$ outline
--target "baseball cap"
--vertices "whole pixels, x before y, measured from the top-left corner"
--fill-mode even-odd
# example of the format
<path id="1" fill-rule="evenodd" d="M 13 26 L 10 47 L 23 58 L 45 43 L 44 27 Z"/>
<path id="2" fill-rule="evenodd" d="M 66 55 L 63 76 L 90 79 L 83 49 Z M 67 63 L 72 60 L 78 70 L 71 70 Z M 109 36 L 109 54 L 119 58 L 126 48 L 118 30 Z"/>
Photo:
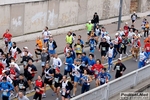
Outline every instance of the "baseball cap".
<path id="1" fill-rule="evenodd" d="M 8 70 L 3 70 L 2 73 L 4 73 Z"/>
<path id="2" fill-rule="evenodd" d="M 117 59 L 121 61 L 123 59 L 119 58 Z"/>
<path id="3" fill-rule="evenodd" d="M 88 22 L 91 23 L 91 21 Z"/>
<path id="4" fill-rule="evenodd" d="M 120 34 L 116 33 L 115 36 L 116 34 L 116 36 Z"/>
<path id="5" fill-rule="evenodd" d="M 58 72 L 60 72 L 60 69 L 58 68 L 54 69 Z"/>
<path id="6" fill-rule="evenodd" d="M 28 47 L 23 47 L 23 49 L 28 49 Z"/>

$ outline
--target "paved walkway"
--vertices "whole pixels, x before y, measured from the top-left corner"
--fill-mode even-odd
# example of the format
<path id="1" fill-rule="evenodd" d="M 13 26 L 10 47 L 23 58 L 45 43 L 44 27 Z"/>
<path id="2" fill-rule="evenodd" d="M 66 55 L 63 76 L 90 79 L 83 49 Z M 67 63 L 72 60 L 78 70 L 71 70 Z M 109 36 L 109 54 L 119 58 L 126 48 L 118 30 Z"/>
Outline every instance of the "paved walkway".
<path id="1" fill-rule="evenodd" d="M 56 51 L 60 54 L 61 53 L 63 53 L 64 48 L 66 44 L 65 40 L 66 34 L 61 34 L 63 35 L 58 35 L 54 36 L 54 40 L 57 42 L 57 46 L 58 46 Z M 30 52 L 33 54 L 34 54 L 35 43 L 35 39 L 34 41 L 30 41 L 20 42 L 17 43 L 17 46 L 21 49 L 26 46 L 28 47 Z M 113 24 L 104 25 L 104 26 L 109 33 L 112 38 L 114 38 L 115 34 L 117 31 L 117 23 L 111 23 Z M 84 28 L 84 30 L 77 31 L 75 32 L 77 36 L 80 35 L 82 36 L 82 40 L 85 42 L 87 40 L 87 36 L 86 32 L 87 32 Z M 135 28 L 139 29 L 140 31 L 141 29 L 141 24 L 143 19 L 138 19 L 135 24 Z M 129 23 L 129 27 L 131 25 L 131 21 L 126 21 Z M 121 25 L 121 27 L 123 27 L 125 22 L 124 21 Z M 149 20 L 150 20 L 150 17 L 145 17 Z M 4 48 L 3 46 L 2 48 Z"/>

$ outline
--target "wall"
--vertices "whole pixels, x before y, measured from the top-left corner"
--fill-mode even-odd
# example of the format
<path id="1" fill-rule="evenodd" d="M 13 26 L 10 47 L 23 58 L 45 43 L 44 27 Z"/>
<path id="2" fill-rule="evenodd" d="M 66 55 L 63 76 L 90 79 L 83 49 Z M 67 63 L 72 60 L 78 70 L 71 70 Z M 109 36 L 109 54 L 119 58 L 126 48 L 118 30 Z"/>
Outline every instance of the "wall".
<path id="1" fill-rule="evenodd" d="M 47 26 L 51 29 L 55 29 L 72 25 L 79 25 L 85 23 L 90 20 L 92 19 L 94 12 L 97 12 L 101 20 L 102 19 L 106 19 L 118 16 L 119 10 L 119 2 L 120 0 L 74 0 L 4 0 L 0 0 L 0 5 L 4 4 L 8 4 L 6 5 L 0 6 L 0 13 L 4 15 L 0 17 L 0 25 L 1 29 L 0 31 L 0 35 L 2 38 L 2 34 L 8 27 L 13 35 L 14 36 L 18 36 L 26 34 L 43 30 L 44 27 Z M 123 15 L 129 15 L 130 13 L 130 0 L 123 0 Z M 15 4 L 8 5 L 10 4 L 8 3 L 15 3 L 15 1 L 19 1 Z M 38 1 L 36 2 L 30 2 L 32 1 Z M 20 3 L 20 2 L 24 2 L 25 3 Z"/>
<path id="2" fill-rule="evenodd" d="M 150 10 L 150 0 L 139 0 L 140 5 L 139 6 L 139 11 L 141 12 L 145 12 Z"/>

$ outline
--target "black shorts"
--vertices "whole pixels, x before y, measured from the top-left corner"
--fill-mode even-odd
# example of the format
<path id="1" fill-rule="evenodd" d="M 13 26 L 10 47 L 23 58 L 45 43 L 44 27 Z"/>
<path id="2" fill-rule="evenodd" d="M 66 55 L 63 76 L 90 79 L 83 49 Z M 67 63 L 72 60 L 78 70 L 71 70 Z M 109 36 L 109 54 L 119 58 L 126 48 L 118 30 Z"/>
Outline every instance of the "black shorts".
<path id="1" fill-rule="evenodd" d="M 13 82 L 14 87 L 16 87 L 18 85 L 17 80 L 12 80 Z"/>
<path id="2" fill-rule="evenodd" d="M 48 81 L 50 80 L 45 78 L 44 81 L 44 83 L 50 85 L 51 86 L 53 82 L 52 80 Z"/>
<path id="3" fill-rule="evenodd" d="M 8 47 L 8 42 L 5 41 L 5 46 Z"/>
<path id="4" fill-rule="evenodd" d="M 61 84 L 60 83 L 56 83 L 55 81 L 54 87 L 56 88 L 61 86 Z"/>
<path id="5" fill-rule="evenodd" d="M 38 100 L 42 100 L 42 95 L 43 94 L 35 93 L 33 97 L 33 99 L 37 100 L 37 98 L 40 98 Z"/>
<path id="6" fill-rule="evenodd" d="M 101 51 L 101 56 L 106 56 L 107 53 L 105 51 Z"/>
<path id="7" fill-rule="evenodd" d="M 27 76 L 26 78 L 28 82 L 29 80 L 32 81 L 34 77 L 32 76 Z"/>
<path id="8" fill-rule="evenodd" d="M 67 94 L 61 96 L 65 97 L 63 98 L 70 98 L 70 94 L 65 93 Z"/>
<path id="9" fill-rule="evenodd" d="M 132 23 L 136 22 L 134 21 L 136 20 L 132 20 Z"/>

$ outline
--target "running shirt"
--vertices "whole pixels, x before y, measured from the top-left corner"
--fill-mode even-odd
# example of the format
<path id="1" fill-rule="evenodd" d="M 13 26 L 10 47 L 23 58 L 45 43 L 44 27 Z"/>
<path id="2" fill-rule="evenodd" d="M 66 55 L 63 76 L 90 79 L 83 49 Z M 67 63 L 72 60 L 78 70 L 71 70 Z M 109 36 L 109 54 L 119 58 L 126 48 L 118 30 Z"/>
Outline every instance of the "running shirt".
<path id="1" fill-rule="evenodd" d="M 147 52 L 140 52 L 139 57 L 139 61 L 141 61 L 141 62 L 145 60 L 147 58 L 146 53 Z"/>
<path id="2" fill-rule="evenodd" d="M 106 52 L 108 51 L 109 45 L 107 42 L 102 42 L 99 44 L 99 48 L 101 48 L 101 51 Z"/>
<path id="3" fill-rule="evenodd" d="M 78 79 L 81 75 L 80 71 L 81 73 L 80 69 L 80 65 L 75 65 L 73 64 L 72 72 L 73 74 L 71 75 L 78 77 Z"/>
<path id="4" fill-rule="evenodd" d="M 32 63 L 32 65 L 28 65 L 27 72 L 28 70 L 28 76 L 33 77 L 35 76 L 35 73 L 32 73 L 38 70 L 37 69 Z"/>
<path id="5" fill-rule="evenodd" d="M 84 75 L 80 78 L 82 79 L 82 84 L 85 85 L 90 85 L 90 83 L 88 83 L 89 78 L 88 80 L 88 75 Z"/>
<path id="6" fill-rule="evenodd" d="M 48 40 L 50 35 L 52 34 L 50 33 L 52 32 L 43 30 L 42 32 L 44 39 L 44 40 Z"/>
<path id="7" fill-rule="evenodd" d="M 51 68 L 47 68 L 49 69 L 45 69 L 44 73 L 45 71 L 45 78 L 48 79 L 52 79 L 54 77 L 49 75 L 50 74 L 54 74 L 54 70 Z"/>
<path id="8" fill-rule="evenodd" d="M 146 43 L 145 46 L 146 52 L 150 52 L 150 43 Z"/>
<path id="9" fill-rule="evenodd" d="M 61 81 L 63 76 L 61 75 L 63 74 L 58 73 L 60 74 L 56 74 L 54 75 L 54 79 L 55 83 L 60 83 L 60 81 Z"/>
<path id="10" fill-rule="evenodd" d="M 110 46 L 108 52 L 108 57 L 111 58 L 113 57 L 114 52 L 114 48 L 110 48 Z"/>
<path id="11" fill-rule="evenodd" d="M 35 83 L 35 87 L 36 85 L 35 89 L 36 93 L 40 94 L 44 94 L 42 93 L 45 92 L 39 89 L 40 88 L 44 87 L 44 85 L 43 81 L 36 80 Z"/>
<path id="12" fill-rule="evenodd" d="M 99 73 L 97 77 L 100 81 L 100 82 L 104 84 L 105 82 L 106 84 L 106 81 L 108 78 L 106 71 L 105 73 L 100 72 L 102 73 Z"/>

